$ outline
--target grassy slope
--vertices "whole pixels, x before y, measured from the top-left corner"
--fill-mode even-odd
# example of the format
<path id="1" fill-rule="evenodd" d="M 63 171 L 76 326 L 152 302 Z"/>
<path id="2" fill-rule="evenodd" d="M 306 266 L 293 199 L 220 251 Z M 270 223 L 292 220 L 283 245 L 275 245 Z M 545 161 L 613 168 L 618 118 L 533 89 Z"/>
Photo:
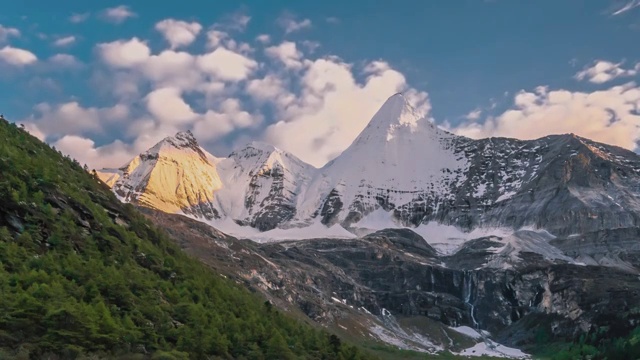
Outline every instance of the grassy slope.
<path id="1" fill-rule="evenodd" d="M 2 120 L 0 124 L 0 294 L 0 358 L 57 358 L 77 358 L 89 354 L 101 354 L 105 357 L 205 358 L 354 359 L 367 357 L 360 350 L 340 343 L 339 339 L 281 314 L 258 297 L 237 285 L 212 274 L 206 267 L 185 255 L 131 206 L 123 205 L 75 162 L 71 161 L 20 129 Z"/>

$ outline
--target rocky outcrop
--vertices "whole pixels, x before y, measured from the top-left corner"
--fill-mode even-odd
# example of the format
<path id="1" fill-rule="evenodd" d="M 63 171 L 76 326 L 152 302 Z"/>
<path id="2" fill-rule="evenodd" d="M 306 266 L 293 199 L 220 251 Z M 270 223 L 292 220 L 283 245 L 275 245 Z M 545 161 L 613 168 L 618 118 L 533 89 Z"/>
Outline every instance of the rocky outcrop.
<path id="1" fill-rule="evenodd" d="M 531 323 L 542 323 L 550 336 L 559 339 L 573 339 L 596 328 L 609 327 L 630 329 L 640 323 L 640 285 L 636 275 L 613 267 L 577 265 L 561 259 L 546 259 L 535 253 L 526 251 L 517 254 L 523 259 L 511 267 L 479 267 L 474 258 L 487 260 L 496 254 L 486 250 L 505 244 L 496 238 L 485 238 L 472 241 L 468 247 L 451 256 L 441 256 L 418 235 L 409 230 L 385 230 L 357 239 L 326 239 L 270 244 L 258 244 L 229 237 L 207 226 L 185 218 L 146 211 L 158 224 L 165 227 L 184 249 L 227 276 L 235 278 L 262 293 L 275 304 L 293 311 L 301 311 L 313 320 L 329 326 L 345 322 L 369 324 L 368 319 L 384 319 L 383 313 L 393 314 L 396 319 L 411 319 L 412 323 L 433 321 L 447 327 L 465 326 L 489 330 L 507 344 L 522 346 L 533 343 L 538 328 Z M 422 329 L 421 336 L 432 339 L 437 335 Z"/>

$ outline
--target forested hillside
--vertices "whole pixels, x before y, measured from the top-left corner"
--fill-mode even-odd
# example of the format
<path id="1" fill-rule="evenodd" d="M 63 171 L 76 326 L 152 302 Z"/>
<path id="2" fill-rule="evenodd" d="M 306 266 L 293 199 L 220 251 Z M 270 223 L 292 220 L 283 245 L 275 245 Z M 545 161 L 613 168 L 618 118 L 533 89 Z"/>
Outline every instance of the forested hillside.
<path id="1" fill-rule="evenodd" d="M 342 344 L 339 338 L 284 315 L 255 295 L 212 272 L 203 265 L 185 255 L 131 206 L 119 203 L 112 193 L 79 165 L 12 124 L 1 120 L 0 129 L 0 358 L 34 359 L 41 358 L 82 358 L 91 354 L 98 357 L 173 359 L 192 358 L 297 359 L 360 359 L 368 356 L 354 347 Z"/>

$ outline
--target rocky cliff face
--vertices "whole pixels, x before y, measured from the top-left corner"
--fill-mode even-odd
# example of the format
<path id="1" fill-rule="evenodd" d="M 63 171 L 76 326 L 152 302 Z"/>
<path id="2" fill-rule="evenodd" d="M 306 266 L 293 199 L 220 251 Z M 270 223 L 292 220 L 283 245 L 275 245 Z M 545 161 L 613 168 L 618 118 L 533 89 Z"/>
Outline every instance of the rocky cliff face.
<path id="1" fill-rule="evenodd" d="M 457 338 L 453 329 L 462 327 L 487 330 L 501 343 L 516 347 L 526 347 L 534 343 L 536 334 L 542 331 L 547 332 L 551 339 L 571 340 L 598 328 L 621 332 L 630 330 L 640 322 L 640 285 L 635 274 L 613 267 L 577 265 L 568 258 L 546 259 L 537 253 L 525 250 L 516 253 L 520 260 L 509 267 L 502 266 L 505 262 L 494 262 L 495 266 L 484 267 L 480 265 L 500 257 L 510 258 L 514 252 L 497 253 L 491 249 L 505 249 L 505 239 L 490 237 L 472 241 L 454 255 L 442 256 L 411 230 L 384 230 L 356 239 L 318 239 L 309 241 L 262 244 L 237 240 L 203 224 L 181 217 L 154 212 L 146 212 L 150 217 L 168 230 L 184 249 L 227 276 L 235 278 L 262 293 L 275 304 L 291 311 L 301 311 L 315 321 L 363 339 L 379 339 L 404 348 L 431 352 L 446 349 L 458 352 L 479 340 Z M 522 241 L 535 234 L 518 234 Z"/>
<path id="2" fill-rule="evenodd" d="M 265 143 L 253 142 L 244 148 L 234 152 L 226 159 L 220 162 L 218 168 L 223 177 L 224 187 L 218 194 L 218 200 L 215 205 L 224 214 L 240 224 L 252 227 L 262 231 L 271 230 L 293 218 L 296 213 L 296 204 L 299 194 L 309 181 L 315 169 L 292 155 Z"/>

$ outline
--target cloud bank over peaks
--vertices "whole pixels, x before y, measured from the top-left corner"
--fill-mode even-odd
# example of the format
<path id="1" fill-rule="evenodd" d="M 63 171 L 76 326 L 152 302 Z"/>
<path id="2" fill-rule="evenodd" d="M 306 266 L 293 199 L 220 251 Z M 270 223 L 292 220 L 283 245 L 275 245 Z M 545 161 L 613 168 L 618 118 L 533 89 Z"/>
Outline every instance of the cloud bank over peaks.
<path id="1" fill-rule="evenodd" d="M 446 125 L 451 132 L 475 138 L 500 136 L 524 139 L 535 139 L 551 134 L 575 133 L 580 136 L 634 150 L 640 137 L 640 88 L 634 81 L 625 84 L 591 92 L 572 91 L 561 89 L 549 91 L 548 87 L 539 87 L 534 91 L 520 91 L 514 96 L 512 107 L 497 116 L 486 118 L 484 122 L 478 121 L 469 121 L 456 126 Z"/>
<path id="2" fill-rule="evenodd" d="M 360 65 L 351 64 L 335 56 L 313 54 L 318 44 L 307 39 L 297 42 L 286 40 L 270 45 L 272 38 L 265 34 L 250 45 L 231 33 L 241 31 L 251 19 L 247 16 L 238 15 L 228 18 L 226 25 L 215 24 L 207 30 L 205 46 L 194 50 L 182 50 L 194 44 L 204 28 L 200 23 L 171 19 L 159 20 L 154 27 L 166 41 L 164 49 L 152 50 L 152 41 L 138 37 L 113 40 L 95 45 L 96 64 L 90 64 L 94 73 L 92 80 L 113 104 L 100 107 L 83 105 L 77 100 L 60 103 L 43 103 L 34 108 L 34 114 L 22 121 L 32 133 L 56 145 L 62 150 L 95 168 L 119 166 L 165 137 L 184 130 L 192 130 L 205 147 L 218 149 L 216 155 L 225 156 L 247 140 L 263 140 L 294 153 L 302 159 L 316 166 L 321 166 L 344 150 L 364 127 L 375 112 L 390 95 L 401 90 L 419 108 L 427 114 L 430 108 L 427 94 L 410 87 L 404 75 L 383 61 L 373 61 Z M 293 31 L 306 27 L 304 20 L 298 21 L 291 17 L 292 23 L 279 21 Z M 71 60 L 61 55 L 58 60 Z M 96 137 L 104 140 L 97 144 Z"/>

